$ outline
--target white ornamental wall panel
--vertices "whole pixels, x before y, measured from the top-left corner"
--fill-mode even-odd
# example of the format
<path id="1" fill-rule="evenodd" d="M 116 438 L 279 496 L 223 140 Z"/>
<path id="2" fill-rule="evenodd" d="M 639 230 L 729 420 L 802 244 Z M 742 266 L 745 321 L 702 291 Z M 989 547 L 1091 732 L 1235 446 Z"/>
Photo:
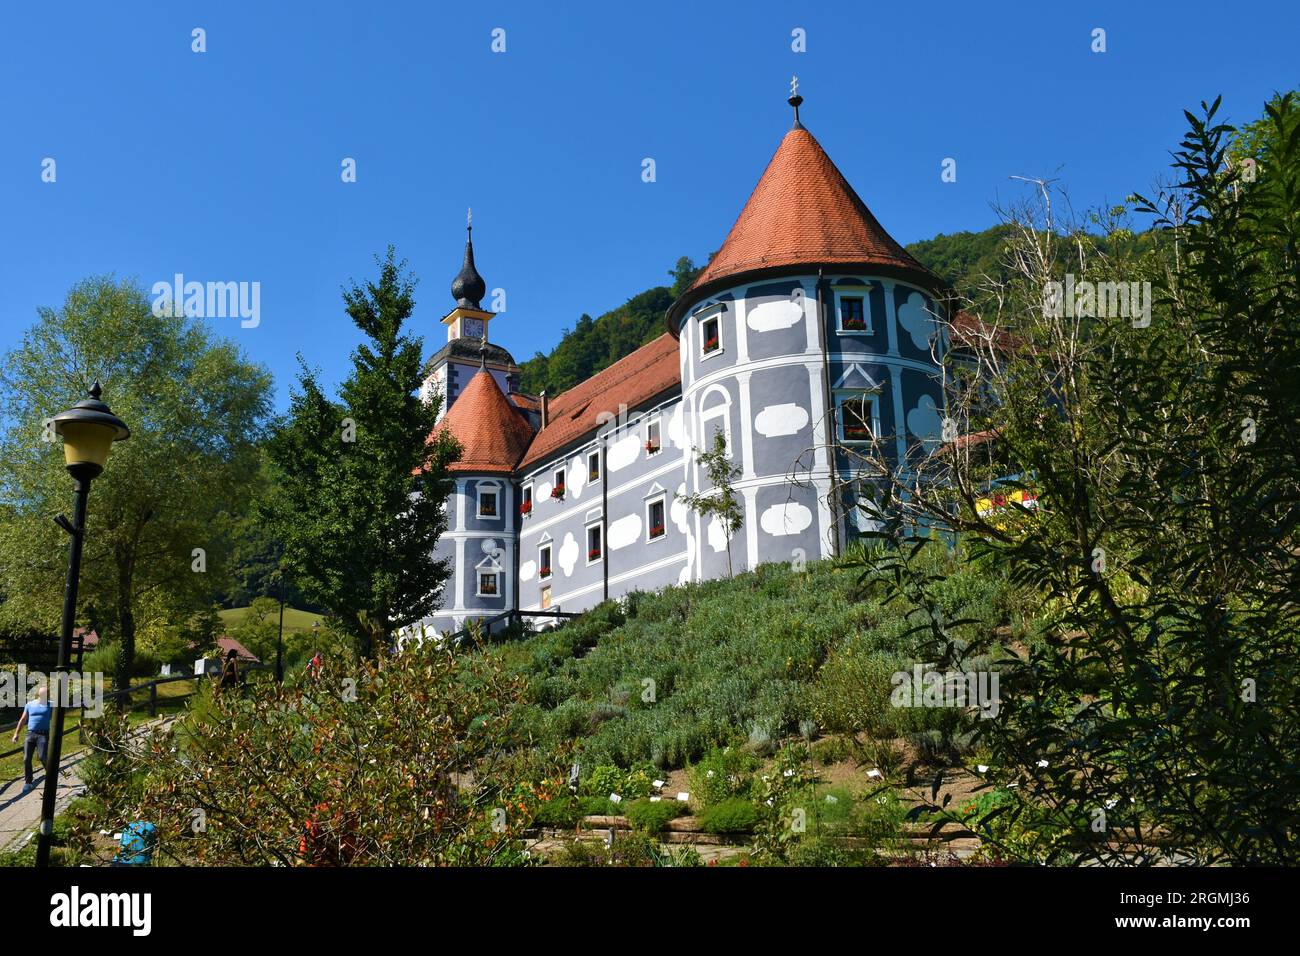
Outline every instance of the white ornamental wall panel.
<path id="1" fill-rule="evenodd" d="M 566 577 L 571 576 L 579 554 L 579 548 L 574 535 L 570 532 L 566 534 L 557 556 L 559 564 Z"/>
<path id="2" fill-rule="evenodd" d="M 750 329 L 759 332 L 775 331 L 789 329 L 805 319 L 801 299 L 790 298 L 763 302 L 749 309 L 746 323 Z"/>
<path id="3" fill-rule="evenodd" d="M 759 434 L 769 438 L 795 435 L 807 426 L 810 419 L 808 411 L 794 403 L 784 403 L 765 407 L 755 416 L 754 427 Z"/>
<path id="4" fill-rule="evenodd" d="M 607 532 L 607 540 L 611 550 L 617 550 L 639 542 L 641 538 L 642 528 L 642 518 L 634 513 L 616 520 L 609 525 Z"/>
<path id="5" fill-rule="evenodd" d="M 767 534 L 775 536 L 783 536 L 799 534 L 811 526 L 813 518 L 811 510 L 802 504 L 795 502 L 788 502 L 769 507 L 763 513 L 760 519 L 760 526 Z"/>

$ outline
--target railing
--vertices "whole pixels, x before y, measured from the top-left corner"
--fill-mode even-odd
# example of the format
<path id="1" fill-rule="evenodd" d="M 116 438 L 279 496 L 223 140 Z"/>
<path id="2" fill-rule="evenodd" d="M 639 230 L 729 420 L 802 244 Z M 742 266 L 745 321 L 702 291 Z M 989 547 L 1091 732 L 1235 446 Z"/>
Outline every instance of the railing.
<path id="1" fill-rule="evenodd" d="M 105 703 L 125 698 L 129 701 L 135 695 L 148 691 L 148 701 L 146 705 L 150 718 L 157 717 L 159 699 L 157 690 L 159 686 L 182 681 L 195 681 L 197 690 L 198 684 L 206 675 L 193 675 L 181 674 L 165 677 L 161 677 L 139 685 L 134 685 L 128 689 L 111 691 L 104 694 Z M 241 674 L 250 671 L 272 669 L 271 664 L 257 663 L 244 663 L 241 667 Z M 184 701 L 193 696 L 194 692 L 167 697 L 167 703 Z M 0 753 L 0 760 L 23 753 L 23 748 L 18 748 Z M 64 725 L 63 738 L 72 731 L 81 729 L 80 721 L 74 726 Z M 0 728 L 0 733 L 11 733 L 16 729 L 18 722 Z M 127 709 L 134 709 L 138 705 L 130 703 Z"/>

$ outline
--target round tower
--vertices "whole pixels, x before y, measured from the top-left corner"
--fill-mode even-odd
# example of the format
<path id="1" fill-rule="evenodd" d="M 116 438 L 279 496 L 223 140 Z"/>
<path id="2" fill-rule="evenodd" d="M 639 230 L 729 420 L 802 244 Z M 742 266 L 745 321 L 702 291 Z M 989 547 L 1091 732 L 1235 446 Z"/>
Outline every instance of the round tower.
<path id="1" fill-rule="evenodd" d="M 940 438 L 944 400 L 937 362 L 945 352 L 944 285 L 889 236 L 800 120 L 801 96 L 790 96 L 795 118 L 718 253 L 667 313 L 668 330 L 679 339 L 687 446 L 706 451 L 721 431 L 737 474 L 732 484 L 745 518 L 731 551 L 734 568 L 829 557 L 869 524 L 848 484 L 858 473 L 861 451 L 883 447 L 897 464 Z M 725 531 L 720 522 L 695 518 L 691 578 L 711 578 L 727 572 Z M 687 455 L 686 480 L 690 493 L 705 493 L 712 487 L 696 456 Z"/>

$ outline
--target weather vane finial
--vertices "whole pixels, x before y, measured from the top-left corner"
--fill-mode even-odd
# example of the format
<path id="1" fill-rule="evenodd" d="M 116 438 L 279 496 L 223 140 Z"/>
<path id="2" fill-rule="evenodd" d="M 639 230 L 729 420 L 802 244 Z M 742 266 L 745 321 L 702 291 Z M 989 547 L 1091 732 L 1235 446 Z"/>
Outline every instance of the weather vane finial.
<path id="1" fill-rule="evenodd" d="M 472 207 L 467 207 L 467 229 L 472 229 Z"/>
<path id="2" fill-rule="evenodd" d="M 793 75 L 791 81 L 791 95 L 796 96 L 798 92 L 798 80 L 797 75 Z"/>
<path id="3" fill-rule="evenodd" d="M 794 108 L 795 115 L 793 129 L 803 129 L 799 116 L 799 106 L 803 102 L 803 98 L 798 94 L 798 80 L 797 75 L 791 77 L 790 87 L 791 91 L 791 95 L 788 99 L 788 103 Z"/>

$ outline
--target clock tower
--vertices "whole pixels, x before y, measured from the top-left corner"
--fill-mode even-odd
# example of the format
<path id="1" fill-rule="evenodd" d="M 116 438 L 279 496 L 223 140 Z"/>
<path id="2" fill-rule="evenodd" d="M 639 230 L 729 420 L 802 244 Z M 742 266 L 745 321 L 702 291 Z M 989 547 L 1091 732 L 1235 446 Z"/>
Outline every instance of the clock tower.
<path id="1" fill-rule="evenodd" d="M 437 394 L 443 399 L 440 415 L 447 412 L 476 373 L 481 370 L 489 371 L 503 394 L 531 420 L 540 415 L 532 407 L 536 402 L 517 392 L 520 370 L 508 351 L 488 341 L 489 323 L 496 314 L 482 308 L 481 302 L 486 292 L 486 283 L 476 269 L 472 239 L 472 219 L 467 222 L 467 238 L 462 267 L 450 286 L 455 305 L 441 320 L 447 328 L 447 343 L 427 361 L 421 395 L 426 400 Z"/>

